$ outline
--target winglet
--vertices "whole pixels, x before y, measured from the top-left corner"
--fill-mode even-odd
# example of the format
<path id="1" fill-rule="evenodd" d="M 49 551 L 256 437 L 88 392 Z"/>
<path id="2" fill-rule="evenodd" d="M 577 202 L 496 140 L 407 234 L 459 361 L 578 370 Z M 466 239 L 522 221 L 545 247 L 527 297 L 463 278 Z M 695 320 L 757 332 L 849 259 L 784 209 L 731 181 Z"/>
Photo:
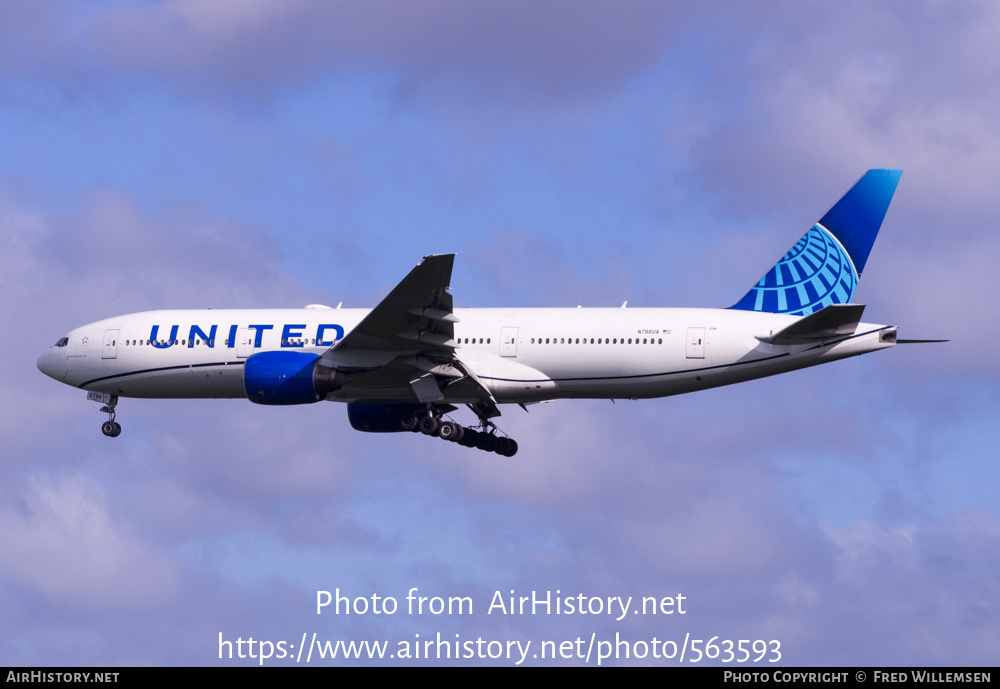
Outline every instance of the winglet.
<path id="1" fill-rule="evenodd" d="M 742 299 L 730 308 L 796 315 L 808 315 L 832 304 L 848 303 L 852 297 L 901 176 L 902 170 L 875 169 L 867 172 L 792 248 Z"/>

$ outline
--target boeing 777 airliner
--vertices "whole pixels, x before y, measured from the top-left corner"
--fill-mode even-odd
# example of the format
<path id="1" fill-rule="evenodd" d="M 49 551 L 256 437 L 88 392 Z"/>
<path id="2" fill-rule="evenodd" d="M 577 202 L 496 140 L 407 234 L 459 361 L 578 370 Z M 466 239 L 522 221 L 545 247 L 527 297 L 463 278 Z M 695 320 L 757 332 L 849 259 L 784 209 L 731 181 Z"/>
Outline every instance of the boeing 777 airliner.
<path id="1" fill-rule="evenodd" d="M 345 309 L 314 305 L 299 309 L 155 311 L 110 318 L 75 329 L 40 356 L 37 368 L 58 381 L 86 390 L 109 416 L 101 429 L 107 437 L 121 434 L 115 411 L 120 398 L 245 398 L 263 405 L 307 404 L 323 400 L 345 402 L 353 428 L 371 432 L 414 431 L 511 457 L 518 445 L 495 428 L 500 404 L 524 404 L 563 398 L 637 399 L 670 396 L 759 378 L 887 348 L 897 343 L 896 327 L 861 323 L 863 305 L 849 304 L 898 183 L 900 170 L 870 170 L 734 305 L 726 309 L 686 308 L 454 308 L 449 290 L 454 254 L 426 256 L 374 309 Z M 465 404 L 480 421 L 475 427 L 463 427 L 445 417 Z"/>

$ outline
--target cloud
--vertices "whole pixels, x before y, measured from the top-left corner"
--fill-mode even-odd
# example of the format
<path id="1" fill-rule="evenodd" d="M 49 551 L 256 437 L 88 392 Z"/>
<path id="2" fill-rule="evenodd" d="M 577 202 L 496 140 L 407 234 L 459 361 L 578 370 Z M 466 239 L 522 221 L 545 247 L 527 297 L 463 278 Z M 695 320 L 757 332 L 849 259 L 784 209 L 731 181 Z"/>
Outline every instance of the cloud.
<path id="1" fill-rule="evenodd" d="M 891 650 L 873 644 L 869 654 L 861 653 L 861 662 L 910 662 L 905 659 L 919 653 L 927 664 L 974 664 L 995 654 L 989 647 L 1000 638 L 991 617 L 995 612 L 998 591 L 992 577 L 985 573 L 996 566 L 992 554 L 1000 532 L 996 516 L 976 511 L 966 511 L 921 527 L 879 528 L 862 522 L 847 530 L 830 529 L 828 534 L 838 553 L 835 569 L 835 588 L 842 600 L 851 601 L 844 612 L 854 611 L 858 618 L 846 613 L 836 624 L 855 629 L 861 624 L 869 626 L 872 638 L 890 633 L 897 639 Z M 948 635 L 940 635 L 941 628 L 949 628 Z"/>
<path id="2" fill-rule="evenodd" d="M 59 73 L 72 74 L 93 89 L 104 90 L 102 72 L 126 78 L 152 75 L 182 89 L 198 88 L 204 93 L 218 89 L 255 96 L 355 69 L 382 71 L 398 82 L 398 94 L 414 93 L 447 83 L 479 96 L 526 97 L 535 100 L 574 98 L 620 88 L 622 83 L 657 60 L 665 36 L 676 29 L 677 9 L 660 3 L 637 0 L 613 9 L 601 2 L 509 3 L 502 8 L 447 0 L 423 0 L 402 4 L 381 1 L 365 3 L 250 0 L 246 2 L 171 0 L 146 4 L 112 3 L 96 8 L 67 1 L 59 12 L 44 8 L 6 10 L 11 43 L 26 50 L 0 52 L 0 65 L 11 75 L 43 75 L 59 79 Z"/>
<path id="3" fill-rule="evenodd" d="M 78 611 L 91 611 L 112 609 L 132 611 L 162 607 L 177 595 L 178 570 L 166 553 L 132 533 L 113 516 L 101 493 L 89 478 L 83 477 L 37 475 L 31 479 L 20 496 L 25 507 L 17 511 L 8 503 L 0 512 L 4 543 L 2 558 L 4 581 Z"/>
<path id="4" fill-rule="evenodd" d="M 854 4 L 849 12 L 814 5 L 790 12 L 788 6 L 771 6 L 771 17 L 781 29 L 774 32 L 745 32 L 714 57 L 709 69 L 732 71 L 739 77 L 739 88 L 721 78 L 710 80 L 704 90 L 691 94 L 702 111 L 738 94 L 744 96 L 739 108 L 715 107 L 704 137 L 694 144 L 694 166 L 711 184 L 728 187 L 733 201 L 742 205 L 767 203 L 773 207 L 787 196 L 809 198 L 819 192 L 817 181 L 850 179 L 869 167 L 901 167 L 907 170 L 902 184 L 919 184 L 921 212 L 948 206 L 982 205 L 988 197 L 988 171 L 999 141 L 987 124 L 998 103 L 996 94 L 980 85 L 1000 68 L 988 38 L 1000 22 L 1000 14 L 991 3 L 972 3 L 956 13 L 942 13 L 939 4 L 927 2 L 898 6 Z M 771 191 L 763 190 L 755 180 L 782 180 Z M 756 170 L 757 175 L 744 175 L 746 169 Z"/>
<path id="5" fill-rule="evenodd" d="M 281 83 L 363 65 L 386 70 L 404 81 L 403 90 L 420 89 L 439 80 L 454 80 L 482 95 L 496 89 L 508 94 L 524 89 L 537 98 L 617 86 L 623 77 L 653 62 L 673 11 L 659 3 L 634 2 L 626 13 L 597 2 L 541 4 L 521 1 L 501 8 L 443 0 L 426 0 L 402 5 L 388 2 L 356 3 L 253 2 L 249 3 L 176 1 L 153 7 L 115 9 L 100 19 L 99 35 L 108 42 L 109 54 L 187 79 L 218 81 L 255 91 Z"/>
<path id="6" fill-rule="evenodd" d="M 102 187 L 84 195 L 76 208 L 66 213 L 33 210 L 23 196 L 7 193 L 0 200 L 0 233 L 8 248 L 3 259 L 6 268 L 0 279 L 7 294 L 19 297 L 4 304 L 5 317 L 22 322 L 31 320 L 44 307 L 50 327 L 76 327 L 83 318 L 93 320 L 127 312 L 162 308 L 165 304 L 198 307 L 302 303 L 306 297 L 291 277 L 282 272 L 276 248 L 258 229 L 220 219 L 201 209 L 175 207 L 159 220 L 140 210 L 126 192 Z M 53 339 L 54 330 L 41 341 Z"/>

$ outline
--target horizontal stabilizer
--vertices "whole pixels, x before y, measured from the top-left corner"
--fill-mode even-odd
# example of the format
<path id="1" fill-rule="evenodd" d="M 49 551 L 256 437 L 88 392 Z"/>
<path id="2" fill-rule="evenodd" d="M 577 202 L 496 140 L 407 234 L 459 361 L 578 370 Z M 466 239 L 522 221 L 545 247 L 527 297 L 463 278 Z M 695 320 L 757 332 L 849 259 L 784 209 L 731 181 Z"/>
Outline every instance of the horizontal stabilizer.
<path id="1" fill-rule="evenodd" d="M 863 304 L 833 304 L 800 319 L 780 331 L 765 336 L 757 335 L 757 339 L 764 343 L 783 345 L 806 344 L 853 334 L 856 330 L 865 308 Z"/>

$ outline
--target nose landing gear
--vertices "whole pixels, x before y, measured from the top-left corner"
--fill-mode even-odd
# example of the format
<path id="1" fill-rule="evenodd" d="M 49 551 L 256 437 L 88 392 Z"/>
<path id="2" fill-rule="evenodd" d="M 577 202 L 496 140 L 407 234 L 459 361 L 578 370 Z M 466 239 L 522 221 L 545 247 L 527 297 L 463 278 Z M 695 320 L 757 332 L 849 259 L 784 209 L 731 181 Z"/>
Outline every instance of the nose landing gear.
<path id="1" fill-rule="evenodd" d="M 122 429 L 120 424 L 115 421 L 115 410 L 117 405 L 118 399 L 117 395 L 108 395 L 104 393 L 89 393 L 88 398 L 98 401 L 107 402 L 100 411 L 109 415 L 108 420 L 102 424 L 102 432 L 105 436 L 112 437 L 116 437 L 120 435 Z"/>

